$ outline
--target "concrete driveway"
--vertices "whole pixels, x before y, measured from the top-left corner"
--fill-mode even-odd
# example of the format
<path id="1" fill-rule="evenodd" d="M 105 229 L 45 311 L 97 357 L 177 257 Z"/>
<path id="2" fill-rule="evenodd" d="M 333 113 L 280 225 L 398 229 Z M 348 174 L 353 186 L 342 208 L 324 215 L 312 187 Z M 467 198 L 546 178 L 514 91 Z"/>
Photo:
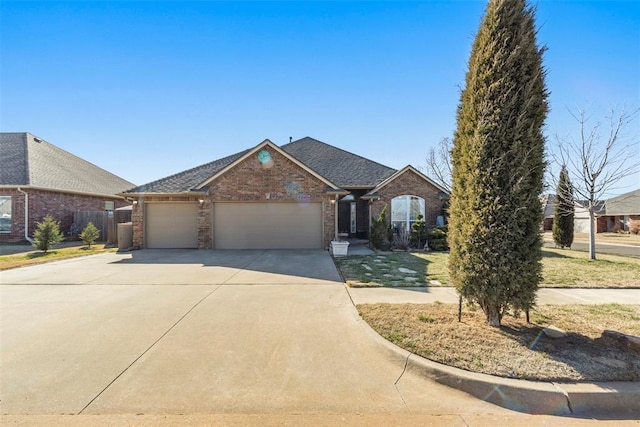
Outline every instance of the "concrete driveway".
<path id="1" fill-rule="evenodd" d="M 514 413 L 404 370 L 408 354 L 394 352 L 361 321 L 328 254 L 323 251 L 160 251 L 146 250 L 123 254 L 106 254 L 2 272 L 0 294 L 1 326 L 0 411 L 4 414 L 244 414 L 273 413 L 471 414 L 509 415 Z"/>

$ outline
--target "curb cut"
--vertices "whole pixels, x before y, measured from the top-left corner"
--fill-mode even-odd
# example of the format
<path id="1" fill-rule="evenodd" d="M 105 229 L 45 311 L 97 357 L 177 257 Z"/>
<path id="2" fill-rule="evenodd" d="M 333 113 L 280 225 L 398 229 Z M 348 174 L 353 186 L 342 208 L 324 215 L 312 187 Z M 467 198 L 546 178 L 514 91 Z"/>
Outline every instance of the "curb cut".
<path id="1" fill-rule="evenodd" d="M 582 417 L 591 417 L 605 419 L 640 419 L 640 382 L 555 383 L 512 379 L 467 371 L 429 360 L 399 347 L 385 339 L 361 318 L 354 305 L 355 315 L 364 326 L 364 330 L 391 356 L 396 358 L 400 357 L 406 360 L 405 370 L 398 380 L 400 382 L 405 372 L 409 371 L 428 378 L 436 382 L 465 392 L 477 398 L 515 411 L 538 415 L 548 415 Z"/>

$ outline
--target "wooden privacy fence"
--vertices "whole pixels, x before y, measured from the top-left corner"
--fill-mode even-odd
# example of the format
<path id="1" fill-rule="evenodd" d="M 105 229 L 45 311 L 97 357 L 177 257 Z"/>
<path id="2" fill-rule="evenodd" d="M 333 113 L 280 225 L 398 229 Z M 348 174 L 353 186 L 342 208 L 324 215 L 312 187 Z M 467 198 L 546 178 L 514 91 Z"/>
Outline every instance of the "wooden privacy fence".
<path id="1" fill-rule="evenodd" d="M 90 221 L 94 226 L 100 230 L 100 236 L 98 241 L 105 242 L 109 244 L 117 244 L 117 223 L 131 222 L 132 210 L 116 210 L 114 211 L 76 211 L 74 214 L 74 222 L 78 234 L 80 234 Z"/>

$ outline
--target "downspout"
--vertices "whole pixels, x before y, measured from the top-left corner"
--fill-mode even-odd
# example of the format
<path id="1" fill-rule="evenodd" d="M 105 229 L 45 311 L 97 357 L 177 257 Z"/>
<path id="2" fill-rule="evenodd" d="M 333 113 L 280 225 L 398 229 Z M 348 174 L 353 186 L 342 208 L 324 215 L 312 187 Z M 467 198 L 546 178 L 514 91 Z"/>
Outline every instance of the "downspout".
<path id="1" fill-rule="evenodd" d="M 19 187 L 18 186 L 17 191 L 23 194 L 24 194 L 25 199 L 24 206 L 24 236 L 27 241 L 34 244 L 34 240 L 28 236 L 28 229 L 29 225 L 28 218 L 28 201 L 29 199 L 28 194 Z"/>

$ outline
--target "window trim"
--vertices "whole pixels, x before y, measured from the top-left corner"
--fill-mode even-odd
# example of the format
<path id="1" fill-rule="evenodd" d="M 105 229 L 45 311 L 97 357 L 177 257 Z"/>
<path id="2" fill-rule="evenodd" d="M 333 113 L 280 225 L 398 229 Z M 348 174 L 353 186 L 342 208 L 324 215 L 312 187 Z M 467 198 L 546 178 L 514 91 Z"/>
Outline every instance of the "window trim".
<path id="1" fill-rule="evenodd" d="M 416 222 L 418 214 L 422 215 L 424 220 L 426 209 L 426 203 L 425 199 L 419 196 L 411 194 L 403 194 L 405 195 L 396 196 L 391 199 L 391 226 L 394 230 L 394 234 L 398 234 L 402 231 L 406 233 L 410 233 L 412 224 Z M 404 201 L 405 218 L 402 220 L 394 220 L 394 202 L 397 203 L 401 201 Z M 416 215 L 416 219 L 412 221 L 411 218 L 411 203 L 414 199 L 418 201 L 419 205 L 419 211 Z M 393 223 L 400 223 L 404 225 L 404 227 L 396 227 Z"/>
<path id="2" fill-rule="evenodd" d="M 9 200 L 1 204 L 3 206 L 8 203 L 8 211 L 9 217 L 8 215 L 9 223 L 9 228 L 5 230 L 1 229 L 0 230 L 0 234 L 10 234 L 12 233 L 13 225 L 13 219 L 12 221 L 13 213 L 13 196 L 9 195 L 0 195 L 0 200 L 4 199 L 8 199 Z"/>

